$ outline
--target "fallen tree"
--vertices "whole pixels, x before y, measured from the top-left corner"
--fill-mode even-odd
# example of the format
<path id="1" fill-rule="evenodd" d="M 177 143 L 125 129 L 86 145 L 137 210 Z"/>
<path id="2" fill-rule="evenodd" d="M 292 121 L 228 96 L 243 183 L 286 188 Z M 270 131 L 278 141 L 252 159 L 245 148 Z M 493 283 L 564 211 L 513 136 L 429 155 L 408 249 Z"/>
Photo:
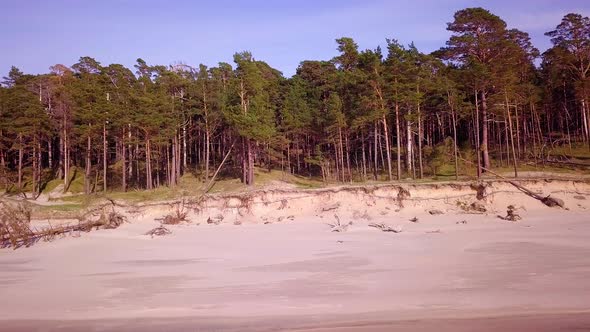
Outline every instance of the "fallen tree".
<path id="1" fill-rule="evenodd" d="M 552 207 L 558 206 L 565 209 L 564 201 L 558 198 L 550 197 L 550 195 L 544 196 L 538 194 L 530 190 L 519 184 L 515 181 L 511 180 L 480 165 L 480 167 L 487 172 L 501 179 L 505 180 L 512 185 L 527 195 L 540 201 L 547 206 Z M 457 157 L 465 162 L 475 165 L 474 163 L 470 161 L 463 158 Z"/>
<path id="2" fill-rule="evenodd" d="M 109 212 L 101 211 L 98 218 L 94 220 L 95 214 L 89 212 L 81 218 L 77 224 L 68 224 L 55 226 L 50 223 L 46 226 L 39 228 L 35 228 L 31 227 L 31 210 L 29 206 L 22 203 L 13 205 L 6 202 L 0 202 L 0 245 L 2 248 L 11 247 L 15 249 L 23 246 L 28 247 L 40 240 L 47 241 L 51 241 L 58 236 L 63 236 L 70 235 L 82 232 L 88 232 L 94 229 L 112 229 L 117 228 L 127 221 L 126 217 L 113 210 Z"/>

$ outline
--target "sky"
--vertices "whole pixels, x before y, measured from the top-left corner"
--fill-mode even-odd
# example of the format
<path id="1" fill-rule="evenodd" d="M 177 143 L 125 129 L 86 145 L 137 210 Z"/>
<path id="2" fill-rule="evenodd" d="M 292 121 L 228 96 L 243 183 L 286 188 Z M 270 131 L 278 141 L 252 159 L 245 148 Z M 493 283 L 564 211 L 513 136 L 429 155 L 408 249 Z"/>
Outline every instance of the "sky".
<path id="1" fill-rule="evenodd" d="M 510 28 L 516 28 L 529 33 L 535 46 L 542 51 L 550 47 L 550 40 L 543 33 L 555 28 L 565 14 L 575 12 L 590 17 L 590 0 L 500 0 L 494 1 L 440 0 L 389 1 L 381 0 L 300 0 L 296 1 L 264 0 L 236 1 L 224 0 L 206 1 L 170 0 L 166 1 L 144 0 L 36 0 L 0 0 L 0 76 L 5 76 L 13 64 L 26 73 L 36 74 L 48 72 L 50 66 L 57 64 L 72 65 L 82 56 L 91 56 L 104 65 L 119 63 L 131 68 L 139 57 L 151 65 L 166 65 L 181 63 L 197 66 L 201 63 L 212 67 L 221 62 L 232 63 L 233 54 L 245 50 L 252 52 L 255 59 L 265 61 L 288 77 L 294 74 L 299 63 L 304 60 L 328 60 L 337 55 L 335 38 L 352 37 L 362 49 L 384 47 L 386 38 L 396 39 L 403 44 L 414 42 L 420 51 L 427 53 L 444 46 L 450 35 L 446 30 L 446 23 L 451 22 L 456 11 L 468 7 L 483 7 L 505 20 Z"/>

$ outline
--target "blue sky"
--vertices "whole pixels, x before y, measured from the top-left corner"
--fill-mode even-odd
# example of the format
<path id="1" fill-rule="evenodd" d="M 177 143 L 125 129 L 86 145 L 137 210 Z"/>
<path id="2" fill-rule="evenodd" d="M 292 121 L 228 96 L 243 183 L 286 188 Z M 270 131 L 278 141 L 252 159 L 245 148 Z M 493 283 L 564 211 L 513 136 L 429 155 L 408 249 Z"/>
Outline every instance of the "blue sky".
<path id="1" fill-rule="evenodd" d="M 442 47 L 449 36 L 445 23 L 452 21 L 453 12 L 466 7 L 484 7 L 503 18 L 509 26 L 529 32 L 535 45 L 542 50 L 550 46 L 549 39 L 542 34 L 555 27 L 566 12 L 577 12 L 590 17 L 590 0 L 507 0 L 489 1 L 437 0 L 392 1 L 376 0 L 352 1 L 348 0 L 282 1 L 261 0 L 241 1 L 220 0 L 212 1 L 95 0 L 91 1 L 60 0 L 44 1 L 20 0 L 0 0 L 0 76 L 4 76 L 13 64 L 28 74 L 48 72 L 49 66 L 59 63 L 71 66 L 82 56 L 92 56 L 103 64 L 118 63 L 131 67 L 139 56 L 149 64 L 169 64 L 181 62 L 196 66 L 201 63 L 211 66 L 221 61 L 230 62 L 235 51 L 250 50 L 256 59 L 263 60 L 290 77 L 294 73 L 300 61 L 330 59 L 337 54 L 334 39 L 345 36 L 354 38 L 362 50 L 385 44 L 385 38 L 394 38 L 405 44 L 412 42 L 423 52 L 429 52 Z"/>

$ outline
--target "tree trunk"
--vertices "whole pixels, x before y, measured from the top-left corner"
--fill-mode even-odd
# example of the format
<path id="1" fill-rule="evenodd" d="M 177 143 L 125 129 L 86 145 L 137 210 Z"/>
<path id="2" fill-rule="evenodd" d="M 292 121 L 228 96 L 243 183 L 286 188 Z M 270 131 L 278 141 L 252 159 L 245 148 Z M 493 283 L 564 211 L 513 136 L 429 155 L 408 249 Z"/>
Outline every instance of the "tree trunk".
<path id="1" fill-rule="evenodd" d="M 107 190 L 107 153 L 106 126 L 106 120 L 103 124 L 103 191 L 106 192 Z"/>
<path id="2" fill-rule="evenodd" d="M 92 148 L 91 143 L 91 139 L 90 132 L 87 137 L 86 157 L 85 178 L 84 186 L 85 192 L 86 194 L 90 194 L 91 186 L 90 182 L 91 168 L 91 150 Z"/>
<path id="3" fill-rule="evenodd" d="M 48 141 L 48 168 L 51 170 L 53 170 L 53 151 L 52 138 L 49 138 Z M 52 173 L 53 175 L 53 172 Z"/>
<path id="4" fill-rule="evenodd" d="M 388 167 L 388 177 L 389 181 L 393 180 L 392 170 L 391 157 L 391 151 L 389 137 L 389 132 L 387 123 L 387 119 L 385 114 L 383 114 L 382 119 L 385 140 L 386 150 L 386 155 Z"/>
<path id="5" fill-rule="evenodd" d="M 423 177 L 423 169 L 422 150 L 423 130 L 420 108 L 418 104 L 418 148 L 419 172 L 419 176 L 421 180 Z"/>
<path id="6" fill-rule="evenodd" d="M 481 151 L 480 140 L 480 127 L 479 112 L 479 108 L 478 95 L 479 93 L 476 89 L 475 94 L 475 113 L 476 139 L 477 171 L 477 178 L 480 178 L 482 173 L 481 155 L 482 155 Z"/>
<path id="7" fill-rule="evenodd" d="M 22 133 L 18 133 L 19 141 L 18 168 L 18 179 L 17 181 L 18 189 L 21 190 L 23 189 L 22 183 L 23 177 L 23 140 Z"/>
<path id="8" fill-rule="evenodd" d="M 399 108 L 399 104 L 396 100 L 395 106 L 396 126 L 396 132 L 397 162 L 397 179 L 401 181 L 401 144 L 400 129 Z"/>
<path id="9" fill-rule="evenodd" d="M 406 120 L 406 128 L 407 138 L 406 136 L 407 144 L 407 148 L 406 159 L 407 169 L 408 173 L 412 174 L 413 172 L 413 162 L 412 164 L 413 155 L 412 146 L 413 148 L 412 135 L 413 137 L 411 126 L 411 122 L 408 120 Z"/>
<path id="10" fill-rule="evenodd" d="M 452 114 L 453 135 L 453 147 L 454 153 L 455 173 L 455 179 L 458 180 L 459 176 L 458 156 L 457 145 L 457 132 L 456 115 L 454 109 L 451 110 Z"/>
<path id="11" fill-rule="evenodd" d="M 507 118 L 509 126 L 511 147 L 512 149 L 512 154 L 514 170 L 515 177 L 518 177 L 518 168 L 516 154 L 515 149 L 515 145 L 513 132 L 513 128 L 510 109 L 509 108 L 509 104 L 507 92 L 505 92 L 505 98 L 506 106 Z"/>
<path id="12" fill-rule="evenodd" d="M 33 197 L 36 197 L 37 189 L 37 177 L 38 173 L 37 155 L 36 146 L 37 146 L 36 142 L 36 138 L 35 137 L 33 141 L 32 162 L 32 189 Z"/>
<path id="13" fill-rule="evenodd" d="M 520 119 L 518 109 L 518 105 L 516 105 L 515 108 L 515 112 L 516 132 L 516 138 L 517 150 L 517 154 L 518 158 L 521 158 L 521 135 L 520 130 L 521 132 L 520 125 Z"/>
<path id="14" fill-rule="evenodd" d="M 377 123 L 375 123 L 374 128 L 374 144 L 373 148 L 374 170 L 374 180 L 378 180 L 378 173 L 377 169 L 378 161 L 378 139 L 377 134 L 378 136 L 378 130 Z"/>
<path id="15" fill-rule="evenodd" d="M 209 173 L 210 155 L 210 139 L 211 135 L 207 118 L 207 110 L 205 105 L 205 117 L 206 115 L 205 122 L 205 146 L 206 144 L 205 153 L 205 179 L 206 181 L 209 177 Z"/>
<path id="16" fill-rule="evenodd" d="M 153 188 L 152 185 L 152 177 L 151 156 L 151 144 L 150 140 L 147 136 L 146 139 L 146 189 L 150 190 Z"/>
<path id="17" fill-rule="evenodd" d="M 364 136 L 364 132 L 361 132 L 361 138 L 362 158 L 362 169 L 363 181 L 366 181 L 367 179 L 367 175 L 366 158 L 365 143 Z"/>
<path id="18" fill-rule="evenodd" d="M 122 189 L 125 193 L 127 189 L 127 163 L 126 148 L 127 146 L 125 142 L 125 127 L 123 127 L 123 130 L 121 138 L 122 150 Z"/>
<path id="19" fill-rule="evenodd" d="M 248 139 L 247 142 L 247 147 L 248 167 L 248 171 L 247 184 L 250 186 L 254 184 L 254 158 L 252 148 L 252 143 L 250 139 Z"/>
<path id="20" fill-rule="evenodd" d="M 341 127 L 338 127 L 338 135 L 339 139 L 338 144 L 339 154 L 339 158 L 338 162 L 340 163 L 340 169 L 341 173 L 340 178 L 343 183 L 345 180 L 345 174 L 344 155 L 343 157 L 344 152 L 343 143 L 342 131 Z"/>
<path id="21" fill-rule="evenodd" d="M 481 118 L 482 124 L 482 130 L 481 145 L 480 147 L 482 152 L 483 166 L 486 169 L 490 169 L 490 161 L 488 147 L 488 126 L 487 124 L 488 120 L 487 111 L 488 111 L 487 107 L 486 92 L 482 90 L 481 97 L 482 119 Z"/>
<path id="22" fill-rule="evenodd" d="M 348 132 L 346 132 L 345 137 L 346 155 L 346 159 L 348 175 L 349 180 L 352 184 L 353 179 L 352 175 L 350 159 L 350 151 L 349 140 L 349 136 Z"/>
<path id="23" fill-rule="evenodd" d="M 388 180 L 391 181 L 393 180 L 391 160 L 391 155 L 389 137 L 389 132 L 387 122 L 387 110 L 381 89 L 375 82 L 374 87 L 375 91 L 379 99 L 382 115 L 382 119 L 381 119 L 383 126 L 385 142 L 386 156 L 387 160 L 388 172 Z M 375 71 L 376 75 L 377 73 L 376 69 Z"/>

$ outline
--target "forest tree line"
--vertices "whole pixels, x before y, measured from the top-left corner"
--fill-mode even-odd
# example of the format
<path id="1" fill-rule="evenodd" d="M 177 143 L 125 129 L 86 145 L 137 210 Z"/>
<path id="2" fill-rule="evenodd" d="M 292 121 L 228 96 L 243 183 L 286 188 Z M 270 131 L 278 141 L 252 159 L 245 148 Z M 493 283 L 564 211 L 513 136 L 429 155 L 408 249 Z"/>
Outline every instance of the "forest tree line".
<path id="1" fill-rule="evenodd" d="M 590 144 L 590 19 L 577 14 L 567 14 L 553 31 L 546 32 L 554 45 L 542 55 L 532 44 L 526 32 L 508 28 L 502 19 L 482 8 L 467 8 L 457 12 L 447 28 L 452 34 L 445 47 L 429 54 L 422 53 L 412 44 L 406 46 L 393 39 L 387 39 L 387 48 L 360 50 L 352 38 L 336 39 L 338 55 L 328 61 L 305 60 L 301 62 L 294 76 L 289 78 L 248 52 L 235 53 L 233 64 L 221 63 L 214 67 L 179 64 L 168 66 L 149 64 L 139 58 L 132 69 L 119 64 L 103 65 L 91 57 L 83 57 L 70 67 L 60 64 L 52 66 L 48 74 L 28 75 L 13 66 L 0 87 L 0 161 L 2 184 L 6 189 L 39 192 L 49 179 L 62 179 L 66 191 L 74 172 L 83 172 L 85 193 L 110 190 L 151 189 L 160 186 L 174 186 L 185 173 L 192 173 L 207 181 L 225 158 L 223 172 L 228 176 L 239 176 L 245 184 L 253 184 L 255 167 L 281 170 L 294 174 L 319 177 L 326 181 L 394 180 L 432 176 L 444 165 L 454 165 L 454 173 L 460 175 L 459 160 L 473 161 L 478 175 L 494 167 L 511 165 L 516 170 L 522 161 L 543 160 L 545 147 L 552 145 Z"/>

